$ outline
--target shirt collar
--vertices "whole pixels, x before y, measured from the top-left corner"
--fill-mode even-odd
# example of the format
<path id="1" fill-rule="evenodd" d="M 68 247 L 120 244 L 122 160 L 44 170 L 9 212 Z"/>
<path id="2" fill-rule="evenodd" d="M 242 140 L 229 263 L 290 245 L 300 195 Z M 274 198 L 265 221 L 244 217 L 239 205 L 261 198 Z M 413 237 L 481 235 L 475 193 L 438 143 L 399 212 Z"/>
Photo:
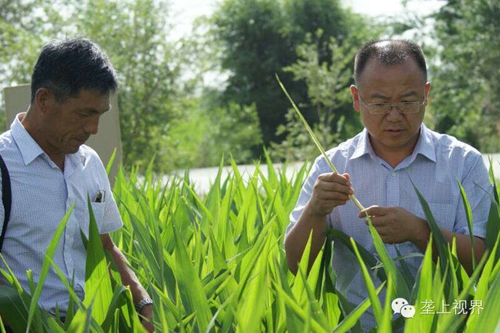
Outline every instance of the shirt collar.
<path id="1" fill-rule="evenodd" d="M 28 165 L 32 162 L 39 156 L 46 154 L 36 141 L 34 140 L 24 127 L 19 119 L 21 115 L 25 115 L 27 113 L 20 113 L 15 116 L 14 120 L 11 125 L 11 129 L 12 135 L 18 147 L 23 159 L 25 165 Z M 86 161 L 86 157 L 81 148 L 77 153 L 65 155 L 76 165 L 80 165 L 84 166 Z"/>
<path id="2" fill-rule="evenodd" d="M 19 119 L 21 115 L 25 116 L 25 113 L 20 113 L 15 116 L 14 120 L 11 125 L 11 129 L 12 135 L 16 143 L 24 161 L 25 165 L 29 164 L 39 156 L 45 153 L 42 149 L 26 130 Z"/>
<path id="3" fill-rule="evenodd" d="M 434 143 L 431 137 L 431 134 L 428 128 L 422 123 L 421 128 L 419 139 L 415 148 L 412 154 L 412 160 L 419 154 L 423 155 L 433 162 L 437 162 L 435 150 Z"/>
<path id="4" fill-rule="evenodd" d="M 431 138 L 431 134 L 427 127 L 422 123 L 420 130 L 421 131 L 419 137 L 417 144 L 412 154 L 411 160 L 414 160 L 418 154 L 420 154 L 426 157 L 431 161 L 436 162 L 436 156 L 433 142 Z M 357 145 L 350 159 L 355 159 L 368 154 L 369 154 L 374 160 L 377 156 L 374 151 L 369 139 L 369 135 L 365 127 L 360 135 Z"/>
<path id="5" fill-rule="evenodd" d="M 350 159 L 355 159 L 365 155 L 368 154 L 373 158 L 375 158 L 376 154 L 374 152 L 369 139 L 369 135 L 365 127 L 362 132 L 360 134 L 359 139 L 357 143 L 357 145 Z"/>

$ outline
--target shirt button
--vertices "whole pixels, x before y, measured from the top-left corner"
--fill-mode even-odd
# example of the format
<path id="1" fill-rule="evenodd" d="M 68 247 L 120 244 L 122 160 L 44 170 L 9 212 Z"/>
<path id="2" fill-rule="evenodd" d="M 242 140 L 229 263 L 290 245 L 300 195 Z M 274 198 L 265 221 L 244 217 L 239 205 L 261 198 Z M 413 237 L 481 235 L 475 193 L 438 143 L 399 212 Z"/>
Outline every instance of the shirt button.
<path id="1" fill-rule="evenodd" d="M 392 177 L 395 177 L 396 175 L 395 171 L 394 173 L 393 171 L 391 174 Z"/>

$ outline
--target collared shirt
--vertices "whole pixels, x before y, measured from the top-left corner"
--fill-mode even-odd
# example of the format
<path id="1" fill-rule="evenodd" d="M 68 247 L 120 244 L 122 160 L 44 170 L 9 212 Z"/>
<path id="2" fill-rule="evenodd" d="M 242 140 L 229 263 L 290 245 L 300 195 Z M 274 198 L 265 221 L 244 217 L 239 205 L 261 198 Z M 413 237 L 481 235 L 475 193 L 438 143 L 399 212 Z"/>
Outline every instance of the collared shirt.
<path id="1" fill-rule="evenodd" d="M 2 255 L 25 290 L 29 292 L 26 270 L 32 270 L 35 284 L 38 280 L 46 250 L 61 220 L 74 203 L 75 207 L 68 221 L 53 258 L 54 261 L 71 283 L 74 275 L 74 287 L 78 296 L 83 299 L 84 293 L 86 252 L 81 235 L 81 231 L 88 237 L 89 217 L 87 196 L 94 201 L 98 192 L 105 189 L 105 198 L 99 202 L 91 203 L 98 227 L 101 234 L 109 233 L 122 227 L 122 221 L 115 201 L 112 194 L 104 166 L 95 151 L 83 144 L 76 153 L 65 155 L 64 171 L 60 170 L 29 134 L 19 120 L 18 115 L 11 126 L 11 130 L 0 135 L 0 153 L 4 160 L 10 174 L 12 193 L 12 208 L 2 250 Z M 68 306 L 69 296 L 68 292 L 52 268 L 46 278 L 39 303 L 42 308 L 54 313 L 56 306 L 65 314 Z M 0 227 L 4 225 L 4 208 L 0 201 Z M 2 262 L 0 267 L 5 268 Z"/>
<path id="2" fill-rule="evenodd" d="M 480 152 L 448 135 L 442 135 L 428 129 L 422 124 L 419 138 L 413 153 L 393 168 L 385 161 L 376 155 L 370 143 L 369 135 L 366 129 L 353 138 L 328 151 L 327 155 L 331 160 L 340 174 L 348 173 L 357 199 L 365 208 L 373 205 L 402 207 L 417 216 L 425 219 L 425 215 L 413 187 L 412 181 L 428 203 L 436 221 L 441 228 L 463 234 L 469 234 L 466 216 L 457 180 L 464 186 L 472 210 L 473 220 L 473 235 L 485 238 L 487 220 L 491 202 L 489 195 L 493 190 Z M 342 244 L 334 241 L 334 252 L 332 264 L 337 275 L 337 288 L 353 305 L 358 305 L 368 296 L 363 278 L 356 257 Z M 358 218 L 359 210 L 350 199 L 346 205 L 335 208 L 327 217 L 329 227 L 343 231 L 378 258 L 370 233 L 363 219 Z M 291 222 L 287 229 L 287 234 L 298 220 L 311 196 L 316 179 L 320 174 L 332 172 L 325 159 L 321 155 L 316 160 L 304 184 L 295 208 L 290 216 Z M 386 244 L 387 251 L 392 258 L 399 256 L 396 249 L 403 255 L 420 252 L 417 247 L 410 242 L 392 245 Z M 421 257 L 404 260 L 415 275 L 421 263 Z M 362 323 L 367 326 L 374 326 L 373 318 L 369 319 L 363 318 Z M 373 281 L 379 286 L 380 281 L 372 274 Z M 383 301 L 385 293 L 381 293 Z"/>

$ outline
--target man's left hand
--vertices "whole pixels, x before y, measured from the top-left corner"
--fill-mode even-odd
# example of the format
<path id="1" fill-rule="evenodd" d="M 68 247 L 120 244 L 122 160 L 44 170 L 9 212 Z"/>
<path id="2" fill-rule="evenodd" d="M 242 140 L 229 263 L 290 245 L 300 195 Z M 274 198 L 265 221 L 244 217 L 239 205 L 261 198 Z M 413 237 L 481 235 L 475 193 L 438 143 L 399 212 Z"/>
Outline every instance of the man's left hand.
<path id="1" fill-rule="evenodd" d="M 142 324 L 147 331 L 151 333 L 154 332 L 154 327 L 152 323 L 153 317 L 153 305 L 151 304 L 147 304 L 149 305 L 144 306 L 139 314 L 141 319 Z"/>
<path id="2" fill-rule="evenodd" d="M 363 218 L 369 215 L 373 225 L 381 237 L 383 242 L 389 244 L 401 243 L 408 241 L 415 243 L 422 238 L 428 238 L 429 232 L 428 226 L 426 221 L 414 215 L 405 209 L 400 207 L 391 207 L 371 206 L 359 214 L 358 217 Z"/>

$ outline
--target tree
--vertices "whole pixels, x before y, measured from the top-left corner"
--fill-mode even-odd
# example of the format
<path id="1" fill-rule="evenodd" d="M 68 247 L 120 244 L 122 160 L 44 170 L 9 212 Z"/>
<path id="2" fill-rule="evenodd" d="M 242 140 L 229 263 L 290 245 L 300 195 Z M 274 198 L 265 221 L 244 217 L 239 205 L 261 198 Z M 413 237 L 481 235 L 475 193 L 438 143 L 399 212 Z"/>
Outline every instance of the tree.
<path id="1" fill-rule="evenodd" d="M 284 69 L 297 62 L 297 47 L 306 41 L 306 35 L 310 36 L 310 44 L 316 44 L 319 64 L 326 62 L 329 66 L 332 58 L 329 42 L 333 36 L 340 46 L 358 30 L 364 31 L 368 24 L 358 16 L 343 8 L 338 0 L 316 0 L 312 1 L 298 0 L 284 0 L 280 1 L 268 0 L 225 0 L 213 16 L 213 31 L 222 48 L 221 57 L 222 69 L 229 71 L 229 78 L 223 96 L 224 102 L 233 101 L 241 105 L 255 103 L 265 145 L 283 140 L 285 136 L 283 132 L 276 132 L 279 125 L 285 123 L 285 115 L 289 106 L 288 101 L 275 81 L 275 73 L 279 74 L 282 81 L 294 99 L 300 106 L 305 117 L 312 123 L 317 123 L 319 119 L 315 104 L 311 102 L 307 84 L 303 79 Z M 320 27 L 324 33 L 315 34 Z"/>
<path id="2" fill-rule="evenodd" d="M 307 87 L 308 98 L 312 109 L 316 111 L 319 121 L 312 126 L 314 132 L 323 147 L 327 149 L 334 147 L 342 141 L 356 134 L 363 128 L 358 115 L 351 107 L 351 98 L 348 87 L 352 82 L 352 61 L 358 49 L 359 36 L 344 41 L 343 45 L 339 45 L 338 41 L 332 37 L 328 45 L 328 50 L 331 58 L 326 61 L 320 61 L 321 53 L 317 44 L 312 42 L 312 38 L 310 34 L 306 36 L 306 42 L 297 48 L 298 61 L 284 70 L 293 74 L 295 80 L 303 80 Z M 290 108 L 286 116 L 287 123 L 278 126 L 278 134 L 286 134 L 286 139 L 279 143 L 271 143 L 270 153 L 274 160 L 295 161 L 312 160 L 319 154 L 318 150 L 301 121 L 297 117 L 296 112 Z M 322 30 L 318 30 L 316 36 L 317 40 L 321 38 Z"/>
<path id="3" fill-rule="evenodd" d="M 0 50 L 0 56 L 4 65 L 0 70 L 0 80 L 5 84 L 12 84 L 29 82 L 32 69 L 43 44 L 53 39 L 68 36 L 85 36 L 97 43 L 106 51 L 118 73 L 119 81 L 118 95 L 123 151 L 123 161 L 125 165 L 146 164 L 155 156 L 155 171 L 167 171 L 179 166 L 173 154 L 164 147 L 168 139 L 169 123 L 178 118 L 183 118 L 185 111 L 179 106 L 186 102 L 180 96 L 184 88 L 180 86 L 181 66 L 184 58 L 178 50 L 178 46 L 167 40 L 168 22 L 168 0 L 128 0 L 124 1 L 88 0 L 81 1 L 69 0 L 55 2 L 43 1 L 12 2 L 7 1 L 1 2 L 0 9 L 4 38 L 2 42 L 5 47 Z"/>
<path id="4" fill-rule="evenodd" d="M 432 62 L 431 73 L 433 77 L 433 98 L 430 105 L 436 130 L 454 135 L 484 152 L 500 152 L 500 78 L 498 74 L 498 65 L 500 61 L 500 3 L 496 1 L 478 0 L 454 0 L 448 2 L 432 17 L 435 21 L 435 32 L 433 36 L 436 40 L 438 61 Z"/>

